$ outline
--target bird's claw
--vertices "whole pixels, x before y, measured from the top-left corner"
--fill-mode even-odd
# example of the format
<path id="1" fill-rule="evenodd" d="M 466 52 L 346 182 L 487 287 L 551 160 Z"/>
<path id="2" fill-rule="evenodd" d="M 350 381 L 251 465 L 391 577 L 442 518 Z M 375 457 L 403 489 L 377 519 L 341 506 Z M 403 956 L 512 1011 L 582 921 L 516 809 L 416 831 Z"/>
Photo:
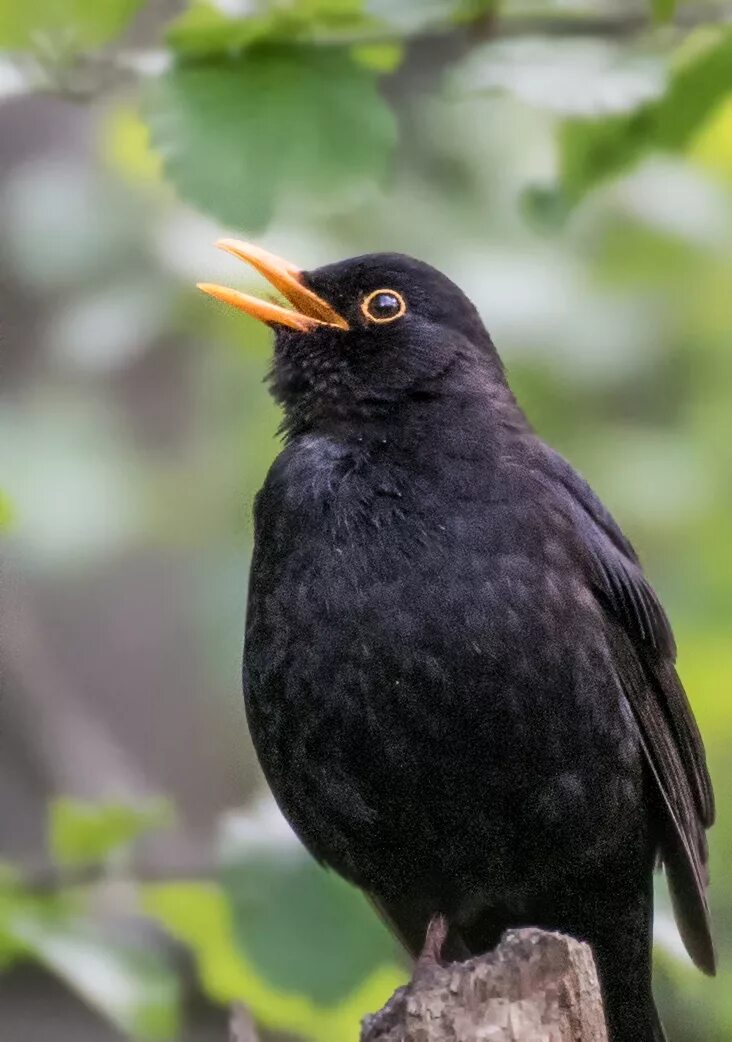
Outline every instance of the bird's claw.
<path id="1" fill-rule="evenodd" d="M 446 916 L 439 913 L 432 916 L 428 924 L 422 950 L 418 958 L 415 973 L 418 973 L 443 966 L 442 955 L 442 949 L 448 936 L 449 926 Z"/>

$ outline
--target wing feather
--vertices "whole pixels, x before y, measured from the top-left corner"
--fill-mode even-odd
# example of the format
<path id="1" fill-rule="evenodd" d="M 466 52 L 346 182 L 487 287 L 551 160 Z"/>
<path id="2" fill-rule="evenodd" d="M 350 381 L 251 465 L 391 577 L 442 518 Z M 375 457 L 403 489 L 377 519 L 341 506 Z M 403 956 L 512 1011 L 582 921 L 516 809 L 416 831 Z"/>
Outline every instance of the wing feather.
<path id="1" fill-rule="evenodd" d="M 715 959 L 706 898 L 708 852 L 705 831 L 714 821 L 714 798 L 702 740 L 685 692 L 674 667 L 676 648 L 671 628 L 660 601 L 644 575 L 633 548 L 589 486 L 561 456 L 541 444 L 535 473 L 545 490 L 560 488 L 567 494 L 557 498 L 557 508 L 568 508 L 572 526 L 587 557 L 588 578 L 597 598 L 617 627 L 615 654 L 619 680 L 637 722 L 644 753 L 660 799 L 664 820 L 660 853 L 665 866 L 676 920 L 683 940 L 694 962 L 706 973 L 715 973 Z"/>

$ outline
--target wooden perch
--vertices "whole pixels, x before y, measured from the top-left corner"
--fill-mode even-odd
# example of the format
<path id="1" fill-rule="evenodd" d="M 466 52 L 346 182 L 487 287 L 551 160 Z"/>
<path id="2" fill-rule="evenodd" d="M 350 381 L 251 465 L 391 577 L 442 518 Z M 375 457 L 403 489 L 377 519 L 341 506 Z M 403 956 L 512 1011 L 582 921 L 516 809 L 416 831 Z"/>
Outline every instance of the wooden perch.
<path id="1" fill-rule="evenodd" d="M 419 966 L 411 983 L 398 990 L 381 1011 L 365 1018 L 360 1042 L 608 1042 L 593 957 L 587 946 L 565 936 L 532 928 L 507 932 L 494 952 L 461 963 Z"/>
<path id="2" fill-rule="evenodd" d="M 418 965 L 411 983 L 397 990 L 381 1011 L 364 1018 L 360 1042 L 608 1042 L 594 961 L 588 946 L 563 935 L 531 928 L 506 932 L 495 951 L 462 963 Z M 230 1042 L 258 1042 L 250 1015 L 239 1005 L 232 1012 Z"/>

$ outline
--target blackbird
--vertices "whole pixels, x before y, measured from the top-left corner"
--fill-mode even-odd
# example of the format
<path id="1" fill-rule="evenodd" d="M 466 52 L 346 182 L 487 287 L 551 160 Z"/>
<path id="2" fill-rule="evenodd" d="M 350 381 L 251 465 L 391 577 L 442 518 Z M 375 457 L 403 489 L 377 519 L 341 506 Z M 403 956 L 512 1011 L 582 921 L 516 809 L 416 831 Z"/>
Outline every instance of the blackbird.
<path id="1" fill-rule="evenodd" d="M 282 811 L 313 856 L 362 888 L 411 954 L 442 940 L 444 958 L 459 958 L 493 948 L 505 928 L 531 925 L 565 932 L 591 944 L 598 969 L 611 1042 L 657 1042 L 664 1037 L 650 987 L 654 866 L 664 864 L 680 934 L 694 963 L 710 975 L 716 966 L 706 901 L 708 829 L 715 813 L 702 740 L 674 666 L 675 645 L 667 618 L 626 537 L 585 481 L 534 433 L 509 388 L 501 362 L 474 306 L 448 277 L 426 264 L 399 254 L 372 254 L 305 271 L 255 246 L 227 239 L 217 245 L 257 268 L 293 307 L 206 283 L 201 289 L 272 326 L 276 335 L 270 390 L 283 409 L 284 446 L 257 497 L 243 669 L 248 722 L 262 767 Z"/>

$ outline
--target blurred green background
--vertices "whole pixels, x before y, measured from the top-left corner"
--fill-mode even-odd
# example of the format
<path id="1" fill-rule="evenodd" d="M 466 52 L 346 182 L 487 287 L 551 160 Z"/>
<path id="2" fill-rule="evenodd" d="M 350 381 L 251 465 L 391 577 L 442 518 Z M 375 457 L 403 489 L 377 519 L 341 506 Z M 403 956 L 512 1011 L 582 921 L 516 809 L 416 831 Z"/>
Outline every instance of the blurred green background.
<path id="1" fill-rule="evenodd" d="M 503 0 L 220 0 L 209 3 L 127 0 L 0 0 L 0 525 L 2 529 L 2 697 L 0 713 L 0 1036 L 3 1042 L 224 1039 L 228 1003 L 244 1000 L 270 1037 L 339 1042 L 356 1039 L 360 1015 L 381 1005 L 406 971 L 393 944 L 356 892 L 310 864 L 274 808 L 255 764 L 244 721 L 239 674 L 253 497 L 277 449 L 277 414 L 263 386 L 270 350 L 268 331 L 195 293 L 198 279 L 263 288 L 211 243 L 222 233 L 253 237 L 306 267 L 377 249 L 409 252 L 443 269 L 473 297 L 506 362 L 513 385 L 535 426 L 586 475 L 633 539 L 671 615 L 680 648 L 680 668 L 706 740 L 721 813 L 712 835 L 712 905 L 722 967 L 717 981 L 705 981 L 685 961 L 659 884 L 657 990 L 672 1042 L 721 1042 L 732 1038 L 732 642 L 732 6 L 669 0 Z"/>

